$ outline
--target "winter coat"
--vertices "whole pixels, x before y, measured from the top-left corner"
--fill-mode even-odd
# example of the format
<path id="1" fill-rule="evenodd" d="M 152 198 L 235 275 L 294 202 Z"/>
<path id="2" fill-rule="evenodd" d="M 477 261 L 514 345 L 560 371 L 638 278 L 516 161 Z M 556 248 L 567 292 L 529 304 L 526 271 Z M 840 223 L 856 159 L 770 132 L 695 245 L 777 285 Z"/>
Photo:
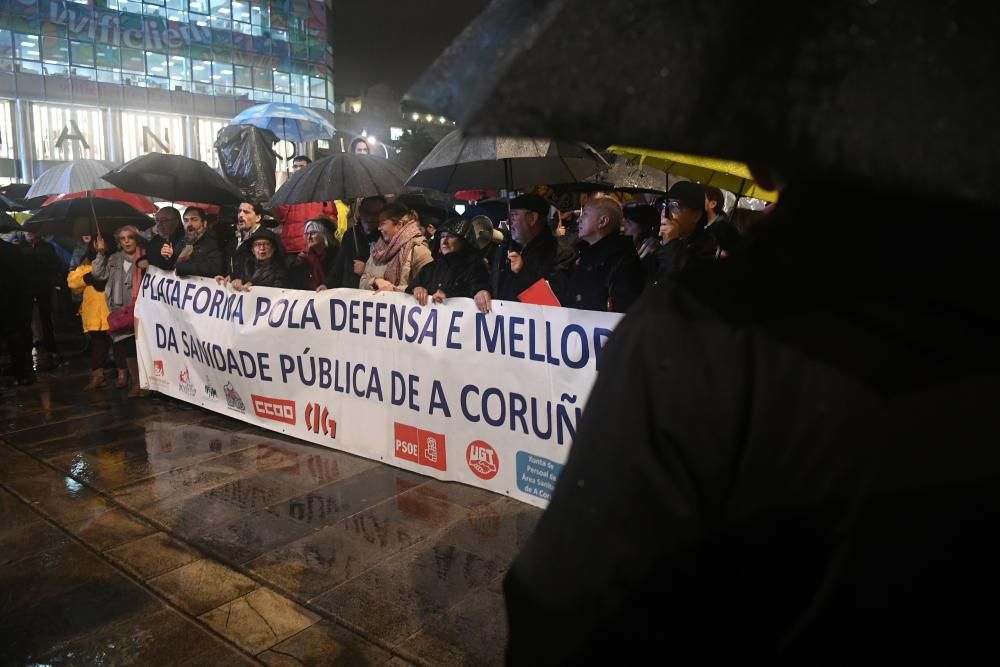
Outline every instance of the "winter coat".
<path id="1" fill-rule="evenodd" d="M 410 243 L 412 248 L 409 257 L 403 261 L 400 279 L 396 285 L 396 291 L 406 291 L 409 285 L 416 277 L 422 268 L 433 261 L 426 239 L 422 236 L 417 236 Z M 384 278 L 388 263 L 376 263 L 373 257 L 369 256 L 365 268 L 364 273 L 359 282 L 359 289 L 370 290 L 375 288 L 375 279 Z"/>
<path id="2" fill-rule="evenodd" d="M 370 256 L 371 244 L 378 240 L 379 234 L 377 230 L 369 234 L 365 233 L 363 227 L 360 223 L 355 223 L 344 234 L 331 271 L 326 274 L 324 284 L 329 288 L 347 287 L 358 289 L 360 281 L 360 276 L 354 273 L 353 261 L 357 260 L 367 263 Z"/>
<path id="3" fill-rule="evenodd" d="M 412 294 L 414 287 L 424 287 L 430 295 L 441 289 L 448 298 L 459 297 L 473 298 L 480 290 L 489 290 L 489 274 L 484 259 L 475 251 L 467 248 L 460 251 L 442 255 L 422 268 L 416 278 L 408 287 L 406 291 Z"/>
<path id="4" fill-rule="evenodd" d="M 614 232 L 592 245 L 584 241 L 577 242 L 577 247 L 579 254 L 573 266 L 567 289 L 567 299 L 564 306 L 578 309 L 613 312 L 626 312 L 641 294 L 644 284 L 643 270 L 631 238 Z"/>
<path id="5" fill-rule="evenodd" d="M 339 249 L 338 244 L 327 248 L 322 259 L 324 282 L 319 282 L 312 272 L 312 265 L 307 258 L 296 255 L 291 262 L 289 269 L 289 274 L 292 286 L 296 289 L 305 290 L 314 290 L 321 284 L 325 284 L 327 278 L 336 270 L 335 266 Z"/>
<path id="6" fill-rule="evenodd" d="M 693 233 L 684 238 L 675 239 L 665 244 L 661 243 L 656 253 L 658 274 L 657 281 L 664 280 L 685 270 L 702 267 L 715 261 L 718 257 L 718 247 L 715 239 L 703 226 L 699 226 Z"/>
<path id="7" fill-rule="evenodd" d="M 503 300 L 518 301 L 518 295 L 543 278 L 549 281 L 551 288 L 561 303 L 566 299 L 567 282 L 576 254 L 573 248 L 565 245 L 552 234 L 547 225 L 543 225 L 538 236 L 520 251 L 523 264 L 518 274 L 511 271 L 509 262 L 505 256 L 500 257 L 498 281 L 498 290 L 494 297 Z"/>
<path id="8" fill-rule="evenodd" d="M 183 224 L 179 224 L 177 228 L 171 236 L 167 239 L 157 233 L 153 233 L 146 244 L 145 253 L 150 264 L 166 271 L 172 271 L 175 258 L 177 257 L 177 246 L 183 242 L 185 232 Z M 161 253 L 163 246 L 169 242 L 174 250 L 173 256 L 169 259 L 164 258 Z"/>
<path id="9" fill-rule="evenodd" d="M 24 258 L 24 274 L 21 278 L 21 288 L 33 295 L 48 293 L 55 286 L 64 283 L 65 266 L 53 247 L 43 239 L 39 238 L 33 246 L 25 241 L 17 247 Z"/>
<path id="10" fill-rule="evenodd" d="M 223 253 L 216 238 L 211 235 L 210 230 L 205 233 L 193 242 L 193 250 L 191 255 L 182 261 L 180 259 L 184 249 L 189 243 L 186 237 L 174 250 L 173 261 L 177 276 L 181 277 L 192 276 L 198 276 L 212 278 L 223 273 L 224 266 Z"/>
<path id="11" fill-rule="evenodd" d="M 126 257 L 120 250 L 108 256 L 103 253 L 98 253 L 91 265 L 94 278 L 98 280 L 106 281 L 104 296 L 110 313 L 124 306 L 132 303 L 132 293 L 134 282 L 137 278 L 141 280 L 141 272 L 137 272 L 135 263 L 126 271 L 125 266 Z M 131 332 L 112 336 L 115 341 L 124 339 L 135 334 Z M 143 257 L 139 248 L 139 258 Z"/>
<path id="12" fill-rule="evenodd" d="M 247 282 L 254 286 L 285 288 L 291 287 L 291 283 L 285 263 L 285 256 L 278 236 L 270 230 L 260 226 L 242 245 L 250 253 L 248 258 L 240 265 L 239 270 L 232 278 Z M 257 260 L 250 250 L 255 240 L 266 239 L 275 245 L 275 252 L 269 259 L 262 262 Z"/>
<path id="13" fill-rule="evenodd" d="M 706 230 L 713 238 L 719 249 L 724 252 L 727 257 L 737 257 L 746 250 L 747 240 L 743 235 L 742 236 L 727 216 L 721 215 L 716 218 L 711 224 L 706 226 Z"/>
<path id="14" fill-rule="evenodd" d="M 307 247 L 304 237 L 304 226 L 308 220 L 319 217 L 326 217 L 334 222 L 335 226 L 339 227 L 339 218 L 343 217 L 346 227 L 347 207 L 336 201 L 327 201 L 277 206 L 273 211 L 281 222 L 280 237 L 285 252 L 289 255 L 305 251 Z"/>
<path id="15" fill-rule="evenodd" d="M 108 317 L 109 311 L 103 290 L 95 289 L 95 281 L 98 287 L 103 287 L 101 281 L 97 281 L 92 277 L 92 264 L 82 264 L 68 273 L 67 280 L 68 287 L 78 294 L 82 294 L 82 302 L 80 308 L 80 315 L 84 333 L 95 331 L 108 331 Z"/>
<path id="16" fill-rule="evenodd" d="M 996 218 L 949 208 L 972 244 L 926 243 L 941 232 L 940 206 L 852 190 L 852 217 L 813 205 L 825 190 L 796 194 L 791 188 L 783 193 L 770 227 L 750 246 L 743 262 L 710 262 L 649 289 L 614 331 L 603 350 L 601 367 L 547 510 L 504 580 L 510 630 L 507 664 L 634 664 L 650 655 L 665 655 L 682 664 L 841 664 L 854 661 L 965 664 L 993 649 L 1000 581 L 1000 542 L 994 533 L 1000 519 L 1000 414 L 995 405 L 1000 392 L 1000 321 L 996 309 L 1000 270 L 995 255 L 1000 233 Z"/>

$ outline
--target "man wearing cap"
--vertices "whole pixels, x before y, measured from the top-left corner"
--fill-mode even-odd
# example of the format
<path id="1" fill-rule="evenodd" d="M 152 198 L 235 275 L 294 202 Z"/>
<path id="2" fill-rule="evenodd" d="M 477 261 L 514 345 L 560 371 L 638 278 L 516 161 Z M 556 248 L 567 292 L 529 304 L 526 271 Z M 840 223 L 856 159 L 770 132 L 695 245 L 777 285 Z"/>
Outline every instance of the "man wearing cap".
<path id="1" fill-rule="evenodd" d="M 611 312 L 625 312 L 640 295 L 644 285 L 643 270 L 631 238 L 619 233 L 623 223 L 623 213 L 621 205 L 612 198 L 595 198 L 586 203 L 579 220 L 579 240 L 576 245 L 579 253 L 570 276 L 567 293 L 570 299 L 564 305 L 571 308 Z"/>
<path id="2" fill-rule="evenodd" d="M 717 256 L 717 245 L 714 238 L 706 231 L 705 192 L 701 185 L 687 181 L 679 181 L 670 188 L 663 205 L 660 227 L 660 248 L 657 254 L 660 279 L 713 261 Z"/>
<path id="3" fill-rule="evenodd" d="M 519 301 L 519 295 L 541 279 L 547 280 L 552 290 L 559 299 L 563 301 L 569 273 L 575 258 L 574 251 L 560 243 L 552 233 L 548 223 L 549 203 L 538 194 L 525 194 L 510 201 L 510 221 L 512 242 L 505 261 L 501 262 L 499 268 L 497 298 L 504 300 Z"/>

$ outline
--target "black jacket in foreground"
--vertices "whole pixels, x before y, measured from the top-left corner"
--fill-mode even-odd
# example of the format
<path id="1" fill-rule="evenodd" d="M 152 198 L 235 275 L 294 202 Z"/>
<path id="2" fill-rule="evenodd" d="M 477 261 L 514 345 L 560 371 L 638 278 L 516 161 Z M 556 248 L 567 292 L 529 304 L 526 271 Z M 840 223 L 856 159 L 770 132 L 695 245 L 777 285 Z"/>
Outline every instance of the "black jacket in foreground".
<path id="1" fill-rule="evenodd" d="M 543 225 L 538 236 L 520 250 L 523 264 L 521 270 L 517 273 L 511 272 L 509 260 L 501 256 L 499 264 L 498 291 L 494 298 L 503 300 L 518 301 L 518 295 L 543 278 L 549 281 L 551 288 L 559 300 L 565 305 L 567 280 L 576 254 L 572 248 L 561 243 L 552 233 L 547 225 Z"/>
<path id="2" fill-rule="evenodd" d="M 207 232 L 192 243 L 193 250 L 191 255 L 181 262 L 180 257 L 189 243 L 186 238 L 179 246 L 175 247 L 174 254 L 175 261 L 174 265 L 177 275 L 182 277 L 189 276 L 198 276 L 212 278 L 218 275 L 224 275 L 224 263 L 223 252 L 216 238 Z"/>
<path id="3" fill-rule="evenodd" d="M 640 658 L 683 664 L 746 664 L 841 665 L 849 662 L 963 664 L 994 651 L 1000 593 L 1000 455 L 997 398 L 1000 394 L 1000 263 L 1000 216 L 970 211 L 953 202 L 901 201 L 854 186 L 851 216 L 809 205 L 825 190 L 785 191 L 771 222 L 741 261 L 716 262 L 648 290 L 608 340 L 596 382 L 550 504 L 504 580 L 510 631 L 508 664 L 638 664 Z M 941 232 L 941 210 L 977 243 L 927 243 Z"/>
<path id="4" fill-rule="evenodd" d="M 616 233 L 605 237 L 592 245 L 584 241 L 578 241 L 576 245 L 579 253 L 570 276 L 564 306 L 577 309 L 612 312 L 626 312 L 639 297 L 644 287 L 644 275 L 642 266 L 631 238 Z"/>
<path id="5" fill-rule="evenodd" d="M 490 291 L 489 276 L 484 259 L 475 250 L 465 249 L 460 251 L 439 256 L 432 262 L 422 268 L 415 281 L 408 286 L 407 292 L 412 293 L 415 287 L 424 287 L 431 295 L 440 289 L 448 298 L 457 297 L 473 298 L 480 290 Z"/>

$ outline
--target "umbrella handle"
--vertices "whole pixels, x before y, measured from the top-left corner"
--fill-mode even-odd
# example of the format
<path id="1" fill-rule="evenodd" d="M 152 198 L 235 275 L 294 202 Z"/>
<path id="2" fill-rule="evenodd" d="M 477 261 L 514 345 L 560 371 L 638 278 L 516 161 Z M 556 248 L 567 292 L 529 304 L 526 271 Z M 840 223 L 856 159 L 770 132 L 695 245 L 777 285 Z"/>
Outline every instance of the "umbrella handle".
<path id="1" fill-rule="evenodd" d="M 95 231 L 96 231 L 95 238 L 102 238 L 99 225 L 97 220 L 96 213 L 93 202 L 93 192 L 91 189 L 88 193 L 87 198 L 89 203 L 91 215 L 91 222 Z"/>

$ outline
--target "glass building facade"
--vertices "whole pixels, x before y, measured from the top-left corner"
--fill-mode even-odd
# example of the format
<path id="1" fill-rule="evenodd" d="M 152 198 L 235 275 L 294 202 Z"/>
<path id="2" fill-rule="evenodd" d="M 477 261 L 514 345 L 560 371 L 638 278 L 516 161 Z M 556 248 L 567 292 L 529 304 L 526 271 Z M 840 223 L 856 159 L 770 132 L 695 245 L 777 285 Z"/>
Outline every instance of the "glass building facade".
<path id="1" fill-rule="evenodd" d="M 250 104 L 275 101 L 292 102 L 334 114 L 333 59 L 328 32 L 330 25 L 330 0 L 0 0 L 0 161 L 23 160 L 27 152 L 33 164 L 0 165 L 0 176 L 12 181 L 12 169 L 26 181 L 48 162 L 85 157 L 123 161 L 152 150 L 179 153 L 216 162 L 211 146 L 218 130 L 236 113 Z"/>

